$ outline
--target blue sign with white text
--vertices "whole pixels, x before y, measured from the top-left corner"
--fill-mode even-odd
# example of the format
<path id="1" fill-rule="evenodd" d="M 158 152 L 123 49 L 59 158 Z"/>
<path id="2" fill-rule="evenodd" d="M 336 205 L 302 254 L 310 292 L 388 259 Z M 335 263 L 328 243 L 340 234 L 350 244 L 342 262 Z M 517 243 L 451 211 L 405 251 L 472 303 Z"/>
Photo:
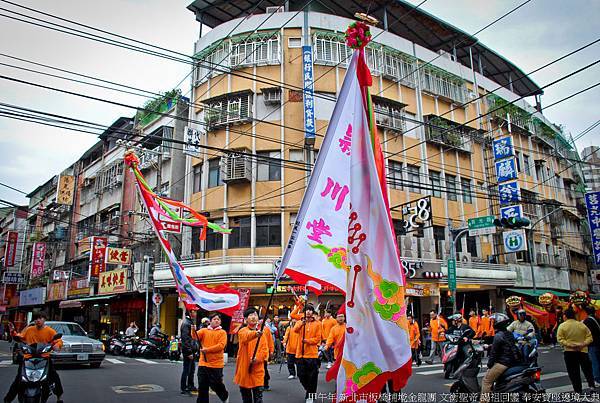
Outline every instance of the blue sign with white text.
<path id="1" fill-rule="evenodd" d="M 511 182 L 499 183 L 498 188 L 500 199 L 500 204 L 503 205 L 509 204 L 514 202 L 518 202 L 520 199 L 520 190 L 519 185 L 517 181 L 513 181 Z"/>
<path id="2" fill-rule="evenodd" d="M 596 192 L 585 193 L 585 198 L 591 235 L 592 239 L 592 247 L 594 256 L 594 260 L 596 264 L 600 265 L 600 191 Z"/>
<path id="3" fill-rule="evenodd" d="M 311 46 L 302 46 L 303 56 L 303 81 L 304 97 L 303 96 L 304 107 L 305 139 L 311 139 L 314 141 L 316 129 L 315 127 L 316 123 L 314 112 L 314 90 L 313 73 L 312 50 Z"/>
<path id="4" fill-rule="evenodd" d="M 522 206 L 520 205 L 512 205 L 514 206 L 502 207 L 500 210 L 500 218 L 521 218 L 523 217 L 523 213 Z"/>
<path id="5" fill-rule="evenodd" d="M 509 157 L 514 156 L 513 140 L 511 135 L 493 140 L 493 145 L 494 159 L 497 160 L 503 159 Z"/>
<path id="6" fill-rule="evenodd" d="M 496 174 L 498 183 L 504 182 L 516 179 L 518 178 L 518 173 L 516 165 L 516 161 L 514 157 L 500 161 L 496 161 L 495 164 Z"/>

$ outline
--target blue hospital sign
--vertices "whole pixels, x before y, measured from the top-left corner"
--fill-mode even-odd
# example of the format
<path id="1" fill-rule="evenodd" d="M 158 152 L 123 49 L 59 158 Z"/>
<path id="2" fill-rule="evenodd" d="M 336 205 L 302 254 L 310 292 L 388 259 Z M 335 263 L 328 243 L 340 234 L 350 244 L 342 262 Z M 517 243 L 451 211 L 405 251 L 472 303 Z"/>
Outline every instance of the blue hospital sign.
<path id="1" fill-rule="evenodd" d="M 513 141 L 511 136 L 507 136 L 493 140 L 493 146 L 494 160 L 498 160 L 510 157 L 515 155 L 514 154 Z"/>
<path id="2" fill-rule="evenodd" d="M 303 95 L 304 109 L 305 139 L 314 141 L 316 129 L 316 121 L 314 113 L 314 91 L 312 54 L 312 50 L 311 46 L 302 46 L 303 54 L 303 81 L 304 97 Z"/>
<path id="3" fill-rule="evenodd" d="M 519 230 L 507 231 L 503 232 L 503 240 L 504 246 L 506 253 L 512 253 L 527 250 L 527 246 L 526 239 L 525 230 L 521 229 Z"/>
<path id="4" fill-rule="evenodd" d="M 600 264 L 600 192 L 585 193 L 585 198 L 588 216 L 588 220 L 592 239 L 592 247 L 594 256 L 594 260 L 596 264 Z"/>

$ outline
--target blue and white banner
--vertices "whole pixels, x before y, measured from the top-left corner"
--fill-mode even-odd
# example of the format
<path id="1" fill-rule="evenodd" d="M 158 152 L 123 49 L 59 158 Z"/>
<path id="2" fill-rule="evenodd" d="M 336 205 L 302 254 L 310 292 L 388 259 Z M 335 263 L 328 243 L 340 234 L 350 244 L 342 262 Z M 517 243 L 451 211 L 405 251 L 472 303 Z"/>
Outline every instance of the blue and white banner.
<path id="1" fill-rule="evenodd" d="M 502 207 L 500 210 L 500 218 L 522 218 L 523 214 L 522 205 L 512 205 L 514 206 Z"/>
<path id="2" fill-rule="evenodd" d="M 511 182 L 499 183 L 498 188 L 500 199 L 500 204 L 504 205 L 520 201 L 520 190 L 519 185 L 517 181 L 513 181 Z"/>
<path id="3" fill-rule="evenodd" d="M 315 127 L 316 123 L 314 113 L 314 80 L 312 56 L 312 50 L 311 46 L 302 46 L 303 54 L 303 83 L 304 95 L 303 99 L 304 105 L 304 115 L 305 135 L 305 139 L 310 139 L 314 141 L 316 129 Z"/>
<path id="4" fill-rule="evenodd" d="M 600 265 L 600 191 L 598 192 L 585 193 L 585 198 L 588 215 L 588 219 L 592 240 L 592 245 L 595 263 Z"/>
<path id="5" fill-rule="evenodd" d="M 510 157 L 515 155 L 514 152 L 513 141 L 512 136 L 508 136 L 493 140 L 493 144 L 494 160 L 499 160 Z"/>
<path id="6" fill-rule="evenodd" d="M 500 183 L 516 179 L 518 178 L 518 173 L 516 163 L 516 161 L 514 157 L 508 159 L 500 161 L 495 161 L 495 167 L 497 179 L 498 183 Z"/>

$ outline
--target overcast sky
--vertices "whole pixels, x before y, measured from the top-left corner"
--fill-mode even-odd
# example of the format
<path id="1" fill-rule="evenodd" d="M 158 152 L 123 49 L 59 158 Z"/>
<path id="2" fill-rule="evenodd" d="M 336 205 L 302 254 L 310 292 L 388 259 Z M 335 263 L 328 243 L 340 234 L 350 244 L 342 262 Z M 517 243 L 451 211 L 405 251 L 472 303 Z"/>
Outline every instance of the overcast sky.
<path id="1" fill-rule="evenodd" d="M 0 53 L 54 66 L 156 92 L 163 92 L 171 89 L 189 73 L 189 65 L 98 43 L 16 21 L 0 16 Z M 480 41 L 512 61 L 526 73 L 597 38 L 599 34 L 600 0 L 533 0 L 515 13 L 477 35 Z M 190 55 L 200 27 L 194 16 L 186 7 L 191 1 L 171 0 L 120 1 L 108 0 L 101 2 L 57 0 L 52 1 L 14 0 L 24 5 Z M 0 117 L 0 182 L 29 192 L 71 164 L 97 140 L 94 135 L 74 132 Z M 118 117 L 133 115 L 133 110 L 24 85 L 0 79 L 0 103 L 12 104 L 108 125 Z M 469 33 L 475 32 L 522 1 L 429 0 L 421 7 Z M 600 86 L 593 90 L 549 109 L 546 114 L 553 122 L 563 124 L 575 135 L 599 118 Z M 0 65 L 0 75 L 12 77 L 138 106 L 144 104 L 145 98 L 68 82 Z M 535 74 L 532 78 L 541 86 L 584 65 L 596 60 L 600 54 L 600 43 L 556 65 Z M 598 81 L 600 69 L 598 65 L 573 78 L 546 89 L 542 104 L 547 105 Z M 0 186 L 0 199 L 26 204 L 27 200 L 23 195 Z M 600 144 L 600 130 L 596 129 L 578 142 L 579 147 Z M 39 68 L 0 56 L 0 63 Z M 28 14 L 32 13 L 15 7 L 0 0 L 0 7 Z M 189 92 L 189 80 L 184 80 L 184 93 Z M 0 14 L 15 15 L 1 10 Z"/>

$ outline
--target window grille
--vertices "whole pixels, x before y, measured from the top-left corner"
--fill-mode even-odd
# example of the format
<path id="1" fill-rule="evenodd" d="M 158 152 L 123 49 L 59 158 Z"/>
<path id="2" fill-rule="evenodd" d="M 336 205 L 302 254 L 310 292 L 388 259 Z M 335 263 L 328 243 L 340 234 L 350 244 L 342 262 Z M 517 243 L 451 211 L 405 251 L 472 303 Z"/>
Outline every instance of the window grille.
<path id="1" fill-rule="evenodd" d="M 428 92 L 448 99 L 458 103 L 462 103 L 466 102 L 466 86 L 464 81 L 459 77 L 436 68 L 429 66 L 427 66 L 422 69 L 421 80 L 421 85 L 423 90 Z"/>
<path id="2" fill-rule="evenodd" d="M 239 123 L 248 120 L 252 118 L 252 100 L 253 94 L 248 92 L 244 93 L 228 95 L 226 99 L 222 99 L 217 101 L 210 101 L 206 103 L 205 112 L 205 120 L 210 129 L 213 129 L 220 126 L 232 123 Z"/>
<path id="3" fill-rule="evenodd" d="M 123 170 L 123 160 L 116 160 L 111 163 L 104 168 L 99 172 L 95 181 L 95 193 L 100 194 L 115 187 L 122 182 Z"/>

